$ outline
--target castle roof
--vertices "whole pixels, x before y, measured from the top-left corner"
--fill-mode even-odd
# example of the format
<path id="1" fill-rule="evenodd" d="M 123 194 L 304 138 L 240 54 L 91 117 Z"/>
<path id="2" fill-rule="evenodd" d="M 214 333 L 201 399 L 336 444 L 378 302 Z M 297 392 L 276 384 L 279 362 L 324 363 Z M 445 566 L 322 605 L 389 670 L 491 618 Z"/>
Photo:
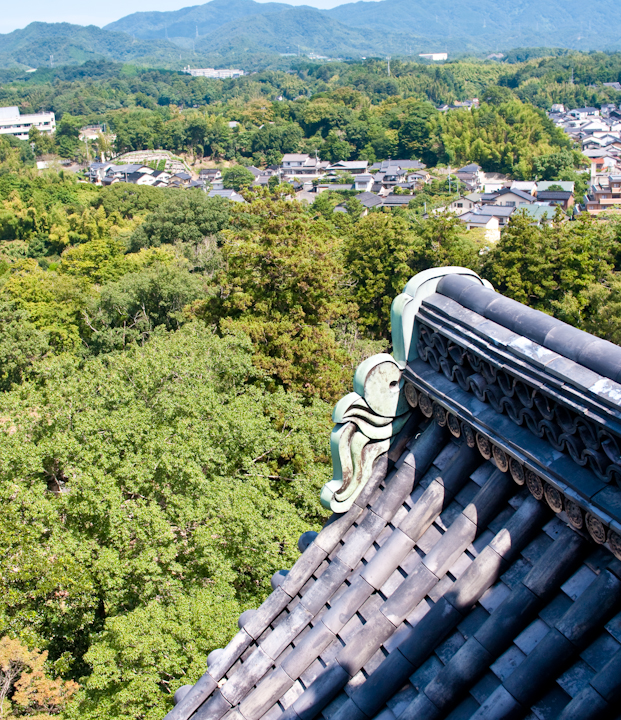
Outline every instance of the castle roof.
<path id="1" fill-rule="evenodd" d="M 354 391 L 335 406 L 332 439 L 334 478 L 322 491 L 322 502 L 334 511 L 321 532 L 302 535 L 298 562 L 272 577 L 273 592 L 260 607 L 239 617 L 240 630 L 226 647 L 209 654 L 207 673 L 184 693 L 165 720 L 313 720 L 470 718 L 488 720 L 510 717 L 584 719 L 618 711 L 621 673 L 621 348 L 497 294 L 472 272 L 461 268 L 436 268 L 415 276 L 392 305 L 393 356 L 382 354 L 364 361 L 355 374 Z"/>

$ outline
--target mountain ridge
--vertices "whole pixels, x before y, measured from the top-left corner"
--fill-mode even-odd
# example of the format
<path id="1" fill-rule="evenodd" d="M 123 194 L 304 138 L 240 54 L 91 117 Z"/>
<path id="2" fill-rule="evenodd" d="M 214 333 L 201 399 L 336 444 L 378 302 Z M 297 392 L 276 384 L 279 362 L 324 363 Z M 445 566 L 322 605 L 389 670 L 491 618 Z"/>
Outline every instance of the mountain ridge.
<path id="1" fill-rule="evenodd" d="M 174 37 L 183 37 L 194 38 L 198 29 L 199 36 L 207 35 L 223 25 L 251 16 L 276 13 L 294 7 L 287 4 L 274 2 L 260 3 L 248 0 L 213 0 L 202 5 L 196 5 L 174 11 L 153 11 L 133 13 L 103 27 L 104 30 L 127 33 L 131 35 L 135 34 L 144 39 Z"/>
<path id="2" fill-rule="evenodd" d="M 80 64 L 90 60 L 103 59 L 181 69 L 183 63 L 198 66 L 235 64 L 246 69 L 254 69 L 285 60 L 278 56 L 296 52 L 354 59 L 366 56 L 412 56 L 422 52 L 448 52 L 452 55 L 507 51 L 513 48 L 552 47 L 585 51 L 621 49 L 621 7 L 610 0 L 603 0 L 585 16 L 577 0 L 522 0 L 517 4 L 511 0 L 481 0 L 475 9 L 447 0 L 381 0 L 377 2 L 362 0 L 327 10 L 278 2 L 259 3 L 254 0 L 212 0 L 207 3 L 173 11 L 133 13 L 103 27 L 34 22 L 22 29 L 0 36 L 0 67 L 45 67 L 54 64 Z"/>
<path id="3" fill-rule="evenodd" d="M 360 0 L 325 10 L 312 9 L 350 28 L 401 35 L 411 34 L 421 40 L 445 42 L 446 48 L 455 52 L 461 47 L 475 47 L 480 51 L 532 46 L 563 47 L 580 50 L 605 49 L 621 49 L 621 4 L 606 0 L 589 7 L 586 18 L 584 4 L 576 0 L 523 0 L 517 4 L 512 0 L 480 0 L 475 9 L 451 0 Z M 168 26 L 168 36 L 177 35 L 182 29 L 176 18 L 185 17 L 187 25 L 192 18 L 194 25 L 186 27 L 184 37 L 196 36 L 196 17 L 208 18 L 214 29 L 231 22 L 261 15 L 270 16 L 292 6 L 281 3 L 258 3 L 251 0 L 213 0 L 208 3 L 170 12 L 149 13 L 160 33 Z M 134 13 L 106 26 L 105 29 L 122 30 L 144 38 L 154 31 L 139 27 L 139 13 Z M 221 16 L 230 13 L 225 23 Z"/>

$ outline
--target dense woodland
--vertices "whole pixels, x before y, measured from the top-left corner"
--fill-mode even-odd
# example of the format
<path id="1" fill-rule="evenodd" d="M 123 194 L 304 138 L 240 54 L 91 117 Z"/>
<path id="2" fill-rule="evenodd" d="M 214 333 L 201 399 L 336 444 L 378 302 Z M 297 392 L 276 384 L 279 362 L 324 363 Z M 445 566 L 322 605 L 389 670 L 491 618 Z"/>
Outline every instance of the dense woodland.
<path id="1" fill-rule="evenodd" d="M 152 70 L 102 62 L 19 75 L 18 71 L 5 71 L 0 93 L 0 104 L 18 105 L 23 113 L 51 109 L 57 114 L 58 126 L 55 143 L 35 136 L 35 154 L 58 153 L 63 157 L 85 159 L 89 151 L 110 153 L 155 148 L 187 153 L 194 159 L 209 158 L 261 165 L 277 163 L 284 152 L 317 152 L 323 159 L 384 159 L 388 157 L 420 157 L 429 165 L 477 161 L 487 170 L 512 173 L 515 177 L 530 178 L 535 170 L 532 158 L 571 148 L 566 137 L 547 120 L 544 112 L 556 101 L 571 107 L 621 101 L 621 93 L 602 84 L 621 79 L 621 54 L 572 54 L 513 62 L 463 61 L 434 66 L 393 61 L 389 77 L 384 62 L 310 64 L 299 62 L 293 71 L 266 71 L 227 81 L 198 78 L 170 71 Z M 103 139 L 88 150 L 78 139 L 80 126 L 101 123 L 117 137 L 111 145 Z M 474 97 L 481 101 L 481 108 L 471 114 L 456 110 L 441 114 L 435 107 Z M 230 120 L 241 124 L 230 129 Z"/>
<path id="2" fill-rule="evenodd" d="M 72 174 L 33 171 L 30 144 L 5 140 L 0 145 L 0 664 L 0 716 L 159 720 L 172 705 L 172 692 L 204 673 L 207 654 L 233 636 L 238 615 L 267 597 L 271 574 L 297 560 L 296 538 L 324 521 L 317 494 L 331 474 L 328 441 L 332 403 L 351 389 L 353 371 L 363 358 L 390 347 L 389 309 L 392 299 L 415 272 L 438 265 L 471 266 L 504 294 L 621 344 L 621 224 L 613 219 L 567 218 L 559 211 L 553 224 L 539 228 L 518 212 L 493 248 L 449 214 L 423 220 L 416 201 L 411 208 L 362 216 L 362 207 L 350 198 L 346 213 L 334 213 L 337 197 L 323 192 L 310 207 L 292 200 L 289 185 L 244 191 L 248 203 L 234 204 L 196 190 L 166 190 L 122 184 L 103 189 L 81 183 Z M 480 111 L 439 114 L 424 97 L 406 93 L 376 98 L 370 88 L 305 86 L 300 76 L 281 76 L 297 86 L 288 100 L 235 96 L 227 82 L 217 86 L 230 96 L 196 112 L 156 103 L 153 109 L 134 107 L 137 92 L 123 95 L 131 106 L 105 116 L 120 138 L 134 128 L 163 134 L 172 125 L 187 139 L 191 121 L 211 123 L 230 132 L 223 119 L 236 118 L 243 124 L 232 154 L 248 158 L 272 152 L 278 138 L 295 132 L 299 148 L 312 139 L 352 146 L 351 155 L 383 158 L 398 153 L 435 160 L 466 157 L 521 176 L 531 168 L 551 179 L 577 172 L 576 154 L 539 110 L 515 97 L 499 75 Z M 117 80 L 4 84 L 4 94 L 40 90 L 43 97 L 74 83 L 98 97 Z M 70 154 L 71 132 L 83 119 L 64 112 L 54 146 Z M 252 76 L 239 83 L 240 90 L 265 81 Z M 151 90 L 144 78 L 135 80 L 146 98 Z M 292 98 L 307 87 L 318 90 L 298 101 Z M 185 89 L 194 87 L 185 76 L 173 76 Z M 220 140 L 225 156 L 232 140 Z"/>

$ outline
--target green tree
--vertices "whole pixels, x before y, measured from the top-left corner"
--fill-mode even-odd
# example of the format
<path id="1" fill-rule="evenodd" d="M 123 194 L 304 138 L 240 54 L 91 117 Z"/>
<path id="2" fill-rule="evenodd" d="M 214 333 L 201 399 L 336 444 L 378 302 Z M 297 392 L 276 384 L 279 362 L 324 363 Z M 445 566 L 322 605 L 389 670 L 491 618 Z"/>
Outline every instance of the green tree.
<path id="1" fill-rule="evenodd" d="M 303 403 L 297 395 L 268 387 L 265 377 L 252 365 L 253 348 L 243 335 L 218 336 L 201 323 L 191 323 L 175 333 L 158 333 L 147 345 L 82 361 L 64 356 L 50 360 L 40 381 L 0 395 L 0 558 L 9 572 L 0 573 L 0 625 L 7 631 L 49 652 L 49 662 L 67 679 L 79 680 L 82 687 L 67 714 L 71 717 L 130 719 L 162 717 L 172 705 L 172 694 L 179 685 L 195 682 L 204 670 L 205 655 L 235 633 L 237 614 L 249 607 L 257 607 L 270 591 L 269 578 L 278 569 L 291 566 L 299 555 L 295 543 L 302 532 L 323 522 L 316 494 L 331 474 L 324 443 L 330 429 L 330 408 L 319 401 Z"/>
<path id="2" fill-rule="evenodd" d="M 341 253 L 342 245 L 331 224 L 306 212 L 298 203 L 280 199 L 273 200 L 261 198 L 248 205 L 233 209 L 231 230 L 226 231 L 222 250 L 225 267 L 216 278 L 221 288 L 217 296 L 196 305 L 195 313 L 218 326 L 223 333 L 241 330 L 249 334 L 254 343 L 256 364 L 288 388 L 298 389 L 308 395 L 317 395 L 331 400 L 341 395 L 345 386 L 351 379 L 346 355 L 335 339 L 334 328 L 337 323 L 354 315 L 354 308 L 347 302 Z"/>
<path id="3" fill-rule="evenodd" d="M 431 103 L 421 102 L 416 104 L 402 122 L 399 132 L 399 149 L 405 158 L 422 158 L 427 162 L 433 163 L 435 158 L 434 147 L 436 143 L 435 134 L 435 122 L 439 113 Z"/>
<path id="4" fill-rule="evenodd" d="M 206 291 L 204 278 L 199 274 L 189 274 L 186 268 L 175 264 L 156 264 L 140 271 L 126 274 L 120 280 L 103 285 L 99 294 L 84 311 L 91 332 L 84 336 L 92 352 L 108 352 L 115 349 L 121 349 L 134 342 L 145 343 L 156 329 L 177 329 L 184 321 L 183 310 L 185 306 L 205 296 Z"/>
<path id="5" fill-rule="evenodd" d="M 360 324 L 374 337 L 389 337 L 390 329 L 390 306 L 395 296 L 401 293 L 412 272 L 408 262 L 411 258 L 415 238 L 404 218 L 385 213 L 372 213 L 356 223 L 350 237 L 346 240 L 345 267 L 353 286 L 353 296 L 359 308 Z"/>
<path id="6" fill-rule="evenodd" d="M 453 215 L 449 213 L 436 213 L 426 220 L 417 222 L 414 229 L 417 239 L 414 244 L 410 262 L 413 273 L 433 267 L 448 266 L 458 266 L 467 267 L 479 272 L 482 266 L 481 244 L 474 240 L 472 234 L 465 231 L 462 223 Z"/>
<path id="7" fill-rule="evenodd" d="M 28 141 L 32 145 L 34 154 L 38 156 L 50 153 L 54 150 L 54 137 L 48 133 L 41 133 L 37 127 L 34 125 L 30 127 Z"/>
<path id="8" fill-rule="evenodd" d="M 351 156 L 353 147 L 334 130 L 330 130 L 320 150 L 321 158 L 334 163 L 343 160 L 348 160 Z"/>
<path id="9" fill-rule="evenodd" d="M 21 383 L 32 374 L 39 361 L 51 352 L 47 335 L 44 331 L 38 329 L 31 321 L 28 313 L 11 302 L 0 301 L 0 390 L 10 389 L 12 385 Z"/>
<path id="10" fill-rule="evenodd" d="M 552 313 L 573 324 L 580 326 L 584 309 L 589 301 L 588 295 L 594 283 L 608 282 L 613 267 L 612 244 L 610 236 L 602 231 L 590 216 L 582 214 L 576 222 L 563 222 L 562 212 L 558 209 L 553 225 L 540 227 L 533 225 L 531 219 L 523 211 L 514 215 L 499 241 L 485 259 L 485 272 L 499 292 L 545 312 Z"/>
<path id="11" fill-rule="evenodd" d="M 254 176 L 252 172 L 246 168 L 240 165 L 238 165 L 225 170 L 222 176 L 223 185 L 225 188 L 232 189 L 238 192 L 241 190 L 250 186 L 254 180 Z"/>
<path id="12" fill-rule="evenodd" d="M 132 252 L 144 247 L 157 247 L 165 243 L 184 242 L 197 246 L 208 236 L 216 234 L 228 225 L 230 209 L 230 202 L 220 197 L 208 198 L 204 193 L 197 191 L 178 191 L 174 194 L 170 194 L 132 235 L 129 244 Z"/>

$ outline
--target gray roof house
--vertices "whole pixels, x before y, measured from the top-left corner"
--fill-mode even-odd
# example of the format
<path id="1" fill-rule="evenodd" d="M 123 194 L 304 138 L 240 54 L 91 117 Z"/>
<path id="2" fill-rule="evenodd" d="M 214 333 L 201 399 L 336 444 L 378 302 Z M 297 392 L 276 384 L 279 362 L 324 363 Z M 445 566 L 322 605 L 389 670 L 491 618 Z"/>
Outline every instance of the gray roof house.
<path id="1" fill-rule="evenodd" d="M 504 188 L 494 193 L 488 194 L 482 196 L 482 201 L 483 205 L 490 205 L 511 207 L 515 207 L 521 204 L 530 204 L 535 202 L 536 198 L 531 194 L 515 188 Z"/>
<path id="2" fill-rule="evenodd" d="M 221 197 L 229 200 L 235 202 L 240 202 L 244 203 L 245 201 L 242 195 L 231 189 L 224 189 L 220 190 L 212 190 L 207 193 L 208 198 L 217 197 Z"/>
<path id="3" fill-rule="evenodd" d="M 239 631 L 224 648 L 210 652 L 205 673 L 194 685 L 179 688 L 167 720 L 504 720 L 589 720 L 619 716 L 621 688 L 621 348 L 503 296 L 469 269 L 433 268 L 413 277 L 392 304 L 393 353 L 369 357 L 356 370 L 352 392 L 335 405 L 331 441 L 334 475 L 321 492 L 321 503 L 333 512 L 321 531 L 303 533 L 298 544 L 301 554 L 295 565 L 272 576 L 273 592 L 260 607 L 239 616 Z"/>
<path id="4" fill-rule="evenodd" d="M 425 164 L 419 161 L 415 160 L 388 159 L 380 162 L 374 163 L 369 169 L 369 171 L 378 171 L 385 172 L 389 167 L 396 166 L 408 170 L 422 170 L 426 168 Z"/>
<path id="5" fill-rule="evenodd" d="M 354 197 L 360 201 L 363 206 L 368 209 L 373 207 L 377 207 L 382 205 L 383 198 L 371 192 L 364 192 Z"/>

